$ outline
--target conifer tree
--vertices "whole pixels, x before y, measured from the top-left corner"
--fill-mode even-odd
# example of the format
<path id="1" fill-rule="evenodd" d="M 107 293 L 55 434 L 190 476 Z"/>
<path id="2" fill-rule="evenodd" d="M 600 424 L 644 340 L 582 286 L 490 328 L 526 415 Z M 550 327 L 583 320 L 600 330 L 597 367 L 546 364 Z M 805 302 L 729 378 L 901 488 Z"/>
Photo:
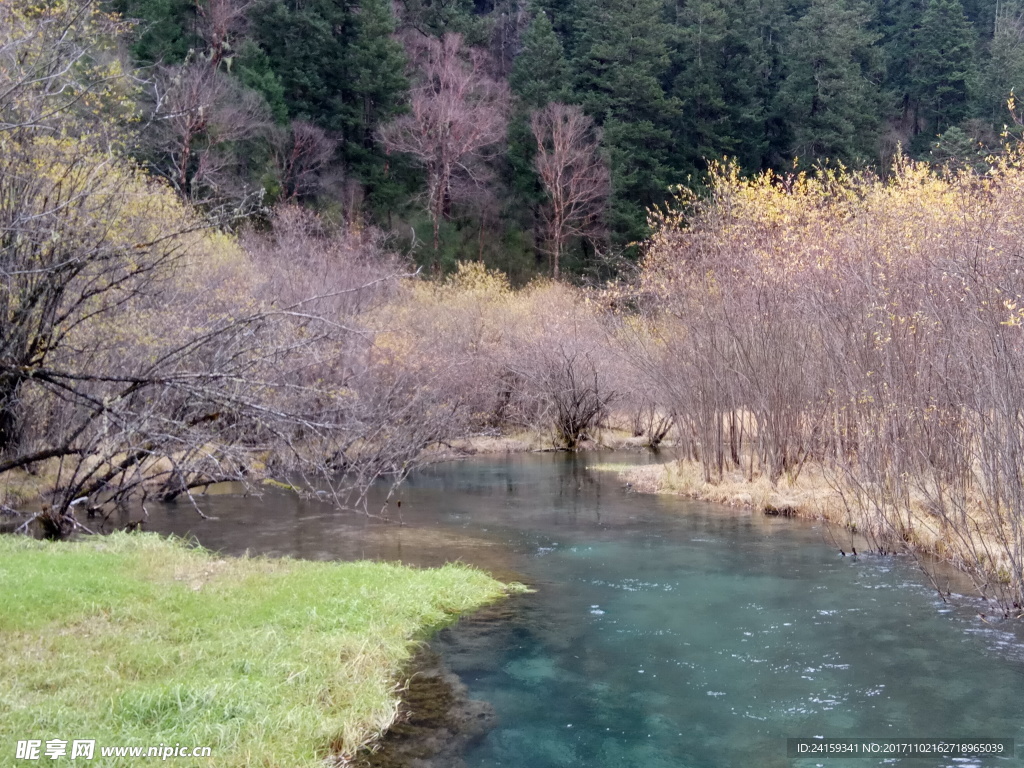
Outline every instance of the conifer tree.
<path id="1" fill-rule="evenodd" d="M 581 12 L 578 6 L 577 0 L 533 0 L 533 6 L 536 12 L 544 12 L 547 16 L 567 55 L 571 57 L 575 48 L 577 20 Z"/>
<path id="2" fill-rule="evenodd" d="M 132 49 L 132 53 L 136 60 L 145 64 L 161 63 L 172 64 L 180 63 L 201 43 L 196 33 L 196 0 L 113 0 L 111 7 L 124 18 L 137 22 L 136 35 Z"/>
<path id="3" fill-rule="evenodd" d="M 288 121 L 288 108 L 285 97 L 284 87 L 280 78 L 271 66 L 269 58 L 259 45 L 248 39 L 240 44 L 232 71 L 246 87 L 254 90 L 262 95 L 269 106 L 275 122 L 282 125 Z"/>
<path id="4" fill-rule="evenodd" d="M 388 0 L 316 0 L 298 5 L 265 0 L 253 14 L 253 35 L 269 59 L 274 73 L 280 78 L 289 115 L 320 126 L 339 139 L 340 157 L 347 171 L 366 187 L 371 203 L 389 208 L 399 192 L 392 187 L 393 179 L 386 174 L 386 155 L 374 138 L 376 129 L 399 113 L 408 88 L 404 73 L 405 59 L 400 45 L 393 37 L 395 22 Z"/>
<path id="5" fill-rule="evenodd" d="M 882 76 L 880 51 L 872 45 L 879 39 L 867 30 L 868 16 L 864 7 L 846 0 L 813 0 L 807 13 L 794 27 L 788 50 L 789 71 L 779 96 L 780 108 L 792 127 L 794 155 L 809 162 L 824 158 L 845 163 L 861 164 L 875 158 L 882 115 Z"/>
<path id="6" fill-rule="evenodd" d="M 620 243 L 635 242 L 646 235 L 646 209 L 665 200 L 668 186 L 677 179 L 668 164 L 672 140 L 669 126 L 678 104 L 665 95 L 662 80 L 670 64 L 667 43 L 671 30 L 662 17 L 662 3 L 658 0 L 594 0 L 585 6 L 578 23 L 577 52 L 573 62 L 576 97 L 587 113 L 603 126 L 604 145 L 610 150 L 612 173 L 611 227 Z"/>
<path id="7" fill-rule="evenodd" d="M 519 103 L 528 109 L 542 107 L 550 101 L 567 101 L 570 88 L 569 69 L 561 42 L 555 33 L 547 13 L 542 10 L 536 14 L 524 33 L 521 42 L 522 47 L 510 76 L 509 84 Z"/>
<path id="8" fill-rule="evenodd" d="M 759 90 L 762 72 L 772 70 L 763 66 L 763 56 L 771 52 L 761 48 L 759 9 L 725 0 L 695 0 L 682 9 L 677 21 L 675 55 L 677 73 L 674 78 L 673 93 L 681 105 L 674 125 L 679 167 L 689 172 L 702 171 L 706 160 L 725 156 L 736 157 L 743 168 L 756 169 L 763 166 L 766 147 L 766 100 Z"/>
<path id="9" fill-rule="evenodd" d="M 918 108 L 918 129 L 932 136 L 942 133 L 948 127 L 965 119 L 969 114 L 972 92 L 976 85 L 975 36 L 973 27 L 965 15 L 960 0 L 930 0 L 915 36 L 912 88 Z"/>
<path id="10" fill-rule="evenodd" d="M 391 210 L 404 190 L 401 179 L 397 177 L 375 138 L 376 129 L 402 112 L 402 104 L 409 86 L 405 73 L 405 55 L 395 36 L 395 21 L 389 0 L 360 0 L 358 9 L 351 9 L 352 19 L 351 41 L 346 51 L 344 77 L 339 114 L 342 126 L 342 153 L 347 167 L 366 187 L 371 206 Z"/>
<path id="11" fill-rule="evenodd" d="M 534 213 L 543 196 L 534 165 L 536 144 L 529 124 L 529 113 L 551 102 L 571 102 L 571 86 L 568 62 L 565 57 L 561 42 L 555 33 L 546 12 L 539 10 L 523 34 L 522 47 L 510 76 L 510 84 L 513 97 L 513 108 L 509 123 L 507 160 L 510 186 L 514 195 Z M 535 241 L 539 235 L 536 230 L 538 222 L 534 214 L 529 223 L 535 229 Z"/>
<path id="12" fill-rule="evenodd" d="M 447 33 L 458 33 L 472 46 L 484 45 L 486 41 L 486 30 L 479 17 L 474 14 L 474 0 L 399 0 L 396 4 L 402 28 L 413 30 L 423 35 L 439 37 Z"/>
<path id="13" fill-rule="evenodd" d="M 1024 93 L 1024 7 L 1018 2 L 1008 2 L 1001 6 L 995 20 L 993 37 L 990 47 L 990 56 L 986 66 L 983 87 L 984 111 L 989 120 L 997 126 L 1003 126 L 1011 119 L 1006 105 L 1011 92 L 1019 99 Z"/>

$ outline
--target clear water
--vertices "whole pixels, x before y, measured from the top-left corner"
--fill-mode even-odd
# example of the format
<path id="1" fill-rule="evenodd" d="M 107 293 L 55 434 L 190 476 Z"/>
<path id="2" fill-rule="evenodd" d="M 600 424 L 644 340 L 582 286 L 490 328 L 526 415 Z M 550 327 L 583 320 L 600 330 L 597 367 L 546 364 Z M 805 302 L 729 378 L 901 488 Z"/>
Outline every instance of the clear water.
<path id="1" fill-rule="evenodd" d="M 629 494 L 612 474 L 589 469 L 589 463 L 614 461 L 607 454 L 575 457 L 552 455 L 488 458 L 437 466 L 413 478 L 401 493 L 403 526 L 366 520 L 276 493 L 259 500 L 230 495 L 207 498 L 203 506 L 219 520 L 201 522 L 187 504 L 153 511 L 153 529 L 193 534 L 210 548 L 321 558 L 376 557 L 429 565 L 456 558 L 527 580 L 537 593 L 513 599 L 494 615 L 469 619 L 442 633 L 435 644 L 475 696 L 494 703 L 500 724 L 464 756 L 467 767 L 712 768 L 731 766 L 897 765 L 913 766 L 1024 765 L 1023 759 L 788 760 L 787 737 L 924 738 L 1014 738 L 1024 747 L 1024 633 L 1015 624 L 988 625 L 977 618 L 978 605 L 965 598 L 945 606 L 911 563 L 891 558 L 841 557 L 826 531 L 815 525 L 707 504 Z"/>

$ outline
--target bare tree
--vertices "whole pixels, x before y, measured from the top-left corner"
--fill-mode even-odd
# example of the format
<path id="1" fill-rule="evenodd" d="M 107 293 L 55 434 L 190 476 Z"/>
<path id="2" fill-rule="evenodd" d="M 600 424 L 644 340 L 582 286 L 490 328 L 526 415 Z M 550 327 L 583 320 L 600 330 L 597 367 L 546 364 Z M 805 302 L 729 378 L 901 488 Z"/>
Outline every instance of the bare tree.
<path id="1" fill-rule="evenodd" d="M 508 96 L 506 86 L 488 76 L 484 53 L 464 47 L 461 35 L 447 34 L 442 38 L 415 38 L 410 44 L 410 59 L 418 71 L 418 80 L 411 90 L 410 113 L 381 128 L 380 137 L 388 152 L 399 152 L 411 155 L 427 172 L 427 208 L 433 224 L 433 244 L 435 256 L 439 249 L 440 223 L 450 214 L 454 183 L 459 179 L 481 187 L 489 177 L 484 162 L 506 133 Z"/>
<path id="2" fill-rule="evenodd" d="M 238 150 L 239 143 L 262 137 L 268 132 L 271 122 L 268 108 L 259 95 L 238 85 L 233 79 L 202 61 L 194 61 L 178 67 L 163 68 L 154 81 L 154 125 L 151 139 L 156 159 L 154 169 L 168 180 L 183 199 L 195 203 L 243 197 L 244 190 L 238 190 L 239 168 L 245 163 Z"/>
<path id="3" fill-rule="evenodd" d="M 535 166 L 545 191 L 547 199 L 542 209 L 552 276 L 557 279 L 560 273 L 560 259 L 566 243 L 571 237 L 594 236 L 601 230 L 601 221 L 610 189 L 610 174 L 599 148 L 599 136 L 591 118 L 585 115 L 580 107 L 551 103 L 531 114 L 531 128 L 537 144 Z"/>
<path id="4" fill-rule="evenodd" d="M 212 67 L 217 68 L 224 61 L 230 62 L 233 49 L 232 39 L 244 29 L 248 11 L 254 4 L 254 0 L 196 0 L 196 11 L 200 20 L 199 33 L 208 46 L 207 56 Z"/>
<path id="5" fill-rule="evenodd" d="M 45 472 L 50 489 L 39 517 L 54 533 L 80 526 L 72 511 L 80 506 L 109 507 L 142 492 L 167 498 L 190 497 L 191 488 L 225 479 L 245 480 L 252 472 L 300 472 L 331 488 L 340 502 L 359 502 L 369 482 L 385 473 L 398 481 L 419 461 L 423 447 L 449 431 L 447 420 L 460 408 L 429 365 L 407 367 L 389 356 L 362 319 L 406 270 L 366 237 L 327 231 L 317 221 L 279 222 L 272 243 L 246 251 L 117 152 L 124 144 L 105 141 L 116 131 L 116 111 L 104 111 L 105 99 L 120 102 L 119 81 L 82 72 L 106 50 L 90 50 L 87 32 L 42 10 L 8 17 L 21 25 L 12 39 L 0 28 L 0 57 L 13 56 L 11 67 L 1 66 L 0 191 L 0 479 L 18 472 Z M 221 75 L 204 61 L 161 80 L 170 104 L 183 93 L 181 108 L 165 115 L 179 141 L 167 146 L 184 197 L 201 181 L 216 186 L 219 144 L 249 134 L 252 126 L 224 118 Z M 88 110 L 65 98 L 86 75 L 98 84 Z M 52 35 L 62 29 L 82 39 L 57 56 Z M 87 14 L 92 3 L 65 4 Z"/>
<path id="6" fill-rule="evenodd" d="M 274 143 L 275 163 L 281 185 L 281 197 L 284 202 L 302 198 L 318 193 L 322 184 L 322 174 L 333 159 L 337 144 L 324 130 L 310 123 L 294 120 L 287 129 L 276 132 Z"/>

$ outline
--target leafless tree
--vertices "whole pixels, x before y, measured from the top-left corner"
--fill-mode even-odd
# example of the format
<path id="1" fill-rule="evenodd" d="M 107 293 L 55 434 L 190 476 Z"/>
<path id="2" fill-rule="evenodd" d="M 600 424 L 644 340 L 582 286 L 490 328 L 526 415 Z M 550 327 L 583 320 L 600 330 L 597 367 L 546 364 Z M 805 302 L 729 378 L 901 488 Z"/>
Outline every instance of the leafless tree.
<path id="1" fill-rule="evenodd" d="M 227 75 L 210 66 L 208 62 L 197 60 L 180 66 L 163 68 L 153 82 L 154 102 L 153 126 L 150 139 L 156 159 L 154 169 L 168 180 L 182 198 L 194 203 L 243 198 L 246 191 L 238 189 L 239 169 L 244 163 L 238 144 L 265 136 L 271 123 L 268 107 L 258 94 L 243 88 Z"/>
<path id="2" fill-rule="evenodd" d="M 196 11 L 200 21 L 199 32 L 207 46 L 207 56 L 211 66 L 216 69 L 224 61 L 230 62 L 233 45 L 232 40 L 244 30 L 248 11 L 254 4 L 254 0 L 196 0 Z"/>
<path id="3" fill-rule="evenodd" d="M 316 194 L 321 188 L 323 181 L 322 175 L 334 156 L 338 142 L 328 136 L 327 132 L 315 125 L 302 121 L 292 121 L 288 129 L 275 131 L 274 142 L 275 162 L 281 185 L 281 198 L 285 201 L 300 199 Z"/>
<path id="4" fill-rule="evenodd" d="M 410 94 L 410 113 L 381 128 L 380 137 L 387 151 L 410 154 L 427 172 L 427 208 L 433 224 L 433 244 L 435 255 L 439 249 L 440 223 L 450 214 L 454 186 L 460 179 L 477 186 L 483 185 L 488 177 L 485 161 L 506 134 L 508 96 L 506 86 L 488 76 L 484 53 L 464 46 L 461 36 L 447 33 L 442 39 L 414 37 L 409 44 L 410 61 L 416 69 L 416 81 Z"/>
<path id="5" fill-rule="evenodd" d="M 592 120 L 577 106 L 552 103 L 531 114 L 531 129 L 538 147 L 534 162 L 547 198 L 541 210 L 545 229 L 552 276 L 557 279 L 560 273 L 560 259 L 567 241 L 572 237 L 595 237 L 601 232 L 603 215 L 610 188 L 610 174 L 599 147 L 599 136 Z"/>
<path id="6" fill-rule="evenodd" d="M 62 16 L 64 27 L 44 12 L 11 18 L 22 26 L 2 46 L 21 69 L 0 67 L 2 115 L 0 174 L 0 480 L 18 472 L 45 472 L 53 488 L 41 517 L 56 532 L 79 526 L 74 509 L 108 507 L 139 493 L 191 498 L 191 488 L 225 479 L 245 480 L 255 472 L 300 473 L 327 486 L 342 503 L 358 503 L 369 483 L 384 474 L 400 480 L 418 461 L 424 446 L 450 430 L 447 421 L 460 405 L 438 381 L 443 368 L 404 365 L 379 346 L 364 317 L 407 271 L 368 237 L 329 231 L 313 219 L 282 211 L 270 242 L 243 252 L 230 237 L 212 232 L 208 221 L 117 152 L 124 145 L 104 142 L 115 130 L 116 113 L 104 106 L 123 97 L 99 72 L 89 110 L 63 97 L 76 90 L 85 63 L 98 60 L 100 52 L 87 48 L 91 37 Z M 183 197 L 201 182 L 217 184 L 218 145 L 250 134 L 252 125 L 225 118 L 221 75 L 203 62 L 162 80 L 167 103 L 180 105 L 164 122 L 178 141 L 167 145 Z M 56 57 L 50 34 L 63 28 L 82 39 Z M 85 13 L 91 3 L 67 5 Z"/>

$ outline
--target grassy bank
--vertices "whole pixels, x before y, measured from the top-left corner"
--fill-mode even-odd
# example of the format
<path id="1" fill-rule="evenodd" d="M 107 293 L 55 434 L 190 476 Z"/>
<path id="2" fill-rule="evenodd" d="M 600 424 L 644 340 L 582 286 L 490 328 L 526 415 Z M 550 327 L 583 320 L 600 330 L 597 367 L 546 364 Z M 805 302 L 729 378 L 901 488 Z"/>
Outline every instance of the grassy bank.
<path id="1" fill-rule="evenodd" d="M 707 482 L 699 461 L 677 460 L 661 464 L 624 467 L 609 465 L 630 488 L 636 492 L 671 494 L 727 505 L 750 507 L 756 511 L 826 519 L 843 523 L 850 522 L 839 494 L 815 467 L 807 467 L 795 482 L 783 477 L 774 487 L 763 473 L 755 472 L 753 479 L 749 479 L 743 470 L 725 471 L 721 480 Z"/>
<path id="2" fill-rule="evenodd" d="M 74 543 L 47 543 L 19 537 L 0 538 L 0 765 L 13 764 L 17 740 L 96 739 L 97 749 L 92 765 L 125 765 L 127 758 L 100 758 L 99 746 L 175 744 L 212 747 L 211 759 L 174 758 L 175 765 L 257 766 L 321 766 L 325 757 L 351 755 L 392 723 L 398 702 L 397 675 L 410 656 L 414 642 L 460 614 L 502 597 L 506 588 L 480 571 L 454 564 L 430 571 L 377 563 L 321 563 L 259 558 L 226 558 L 154 535 L 116 535 Z"/>

